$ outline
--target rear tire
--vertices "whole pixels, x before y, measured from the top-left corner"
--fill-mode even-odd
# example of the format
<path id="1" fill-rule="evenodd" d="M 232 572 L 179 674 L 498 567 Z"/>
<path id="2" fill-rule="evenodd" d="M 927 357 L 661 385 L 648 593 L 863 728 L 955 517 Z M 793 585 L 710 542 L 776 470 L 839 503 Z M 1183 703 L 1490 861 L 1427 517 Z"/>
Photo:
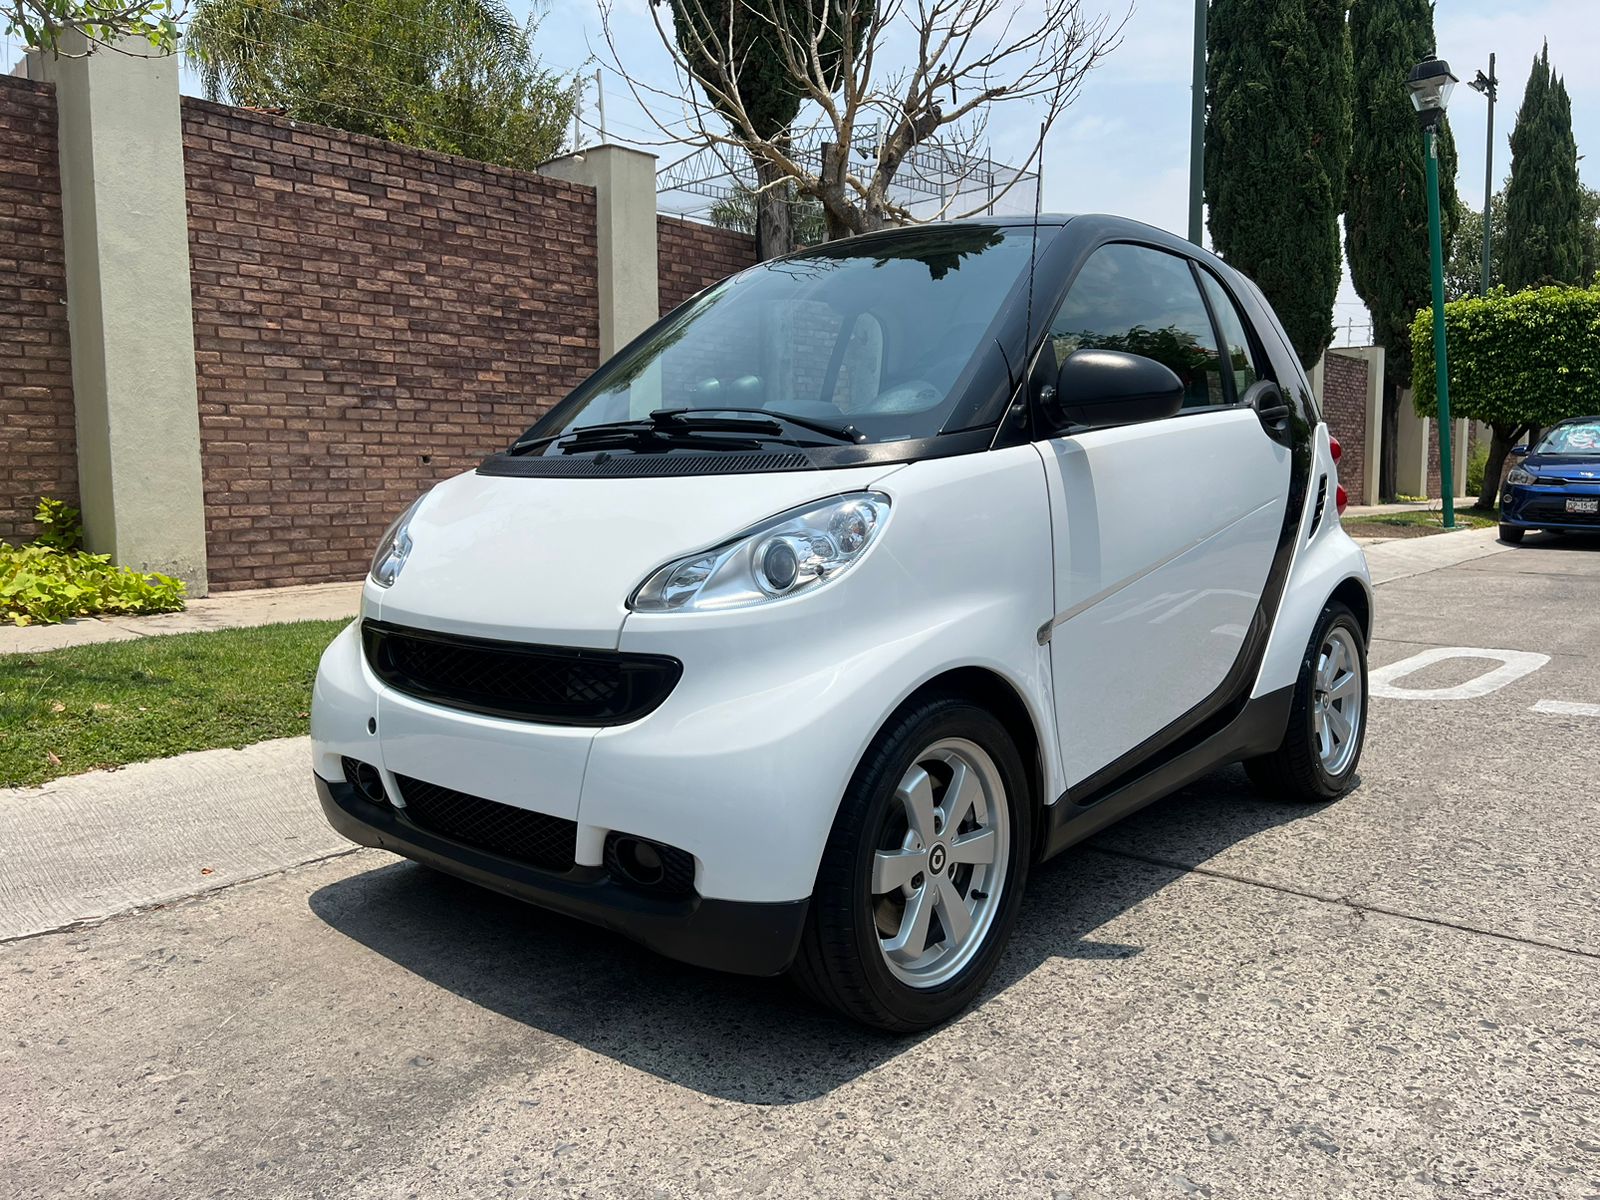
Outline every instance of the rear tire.
<path id="1" fill-rule="evenodd" d="M 915 1032 L 940 1024 L 968 1007 L 996 966 L 1014 924 L 1026 880 L 1033 841 L 1033 808 L 1026 771 L 1011 735 L 994 715 L 962 697 L 935 694 L 898 712 L 872 742 L 846 791 L 822 857 L 793 976 L 815 999 L 862 1023 L 893 1033 Z"/>
<path id="2" fill-rule="evenodd" d="M 1360 622 L 1346 605 L 1334 601 L 1323 610 L 1303 658 L 1283 741 L 1274 752 L 1245 762 L 1246 771 L 1256 788 L 1269 798 L 1296 803 L 1324 803 L 1341 797 L 1352 786 L 1364 742 L 1367 704 L 1367 660 L 1365 638 Z"/>
<path id="3" fill-rule="evenodd" d="M 1498 537 L 1500 541 L 1513 545 L 1520 544 L 1523 540 L 1526 529 L 1501 523 L 1498 530 Z"/>

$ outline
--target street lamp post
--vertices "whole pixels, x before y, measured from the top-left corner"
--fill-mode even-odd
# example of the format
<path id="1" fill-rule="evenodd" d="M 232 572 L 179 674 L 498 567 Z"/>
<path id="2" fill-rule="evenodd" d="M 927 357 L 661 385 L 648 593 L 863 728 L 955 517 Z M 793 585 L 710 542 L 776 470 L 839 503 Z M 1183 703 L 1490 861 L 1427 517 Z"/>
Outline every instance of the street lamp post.
<path id="1" fill-rule="evenodd" d="M 1499 80 L 1495 73 L 1495 53 L 1489 55 L 1489 69 L 1487 75 L 1480 69 L 1468 86 L 1485 95 L 1488 102 L 1485 171 L 1485 197 L 1483 217 L 1481 293 L 1486 295 L 1490 287 L 1491 271 L 1493 177 L 1494 115 Z"/>
<path id="2" fill-rule="evenodd" d="M 1443 117 L 1449 96 L 1457 80 L 1444 60 L 1430 58 L 1413 69 L 1407 79 L 1407 88 L 1424 130 L 1426 182 L 1429 215 L 1435 362 L 1444 529 L 1454 529 L 1454 484 L 1452 468 L 1443 275 L 1443 259 L 1438 172 L 1438 126 Z"/>
<path id="3" fill-rule="evenodd" d="M 1203 186 L 1207 34 L 1207 0 L 1195 0 L 1194 38 L 1192 71 L 1188 234 L 1190 242 L 1198 246 L 1202 244 L 1204 191 Z"/>

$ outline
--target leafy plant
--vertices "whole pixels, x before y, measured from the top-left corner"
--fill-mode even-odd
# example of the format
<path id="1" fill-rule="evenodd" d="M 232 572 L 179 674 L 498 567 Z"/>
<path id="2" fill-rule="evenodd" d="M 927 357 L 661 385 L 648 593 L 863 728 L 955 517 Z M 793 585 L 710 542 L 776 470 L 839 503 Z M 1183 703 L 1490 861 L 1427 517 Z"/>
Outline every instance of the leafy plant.
<path id="1" fill-rule="evenodd" d="M 45 496 L 40 498 L 34 516 L 34 520 L 40 531 L 35 538 L 35 545 L 66 552 L 81 549 L 83 532 L 80 511 L 62 501 Z"/>
<path id="2" fill-rule="evenodd" d="M 1520 434 L 1593 409 L 1600 386 L 1600 289 L 1554 286 L 1511 294 L 1498 289 L 1485 297 L 1470 297 L 1444 305 L 1452 417 L 1468 417 L 1490 424 L 1492 434 L 1477 506 L 1490 509 L 1496 502 L 1505 457 Z M 1432 308 L 1418 312 L 1410 334 L 1414 359 L 1414 405 L 1419 416 L 1434 416 L 1437 410 L 1433 352 Z"/>
<path id="3" fill-rule="evenodd" d="M 37 623 L 49 624 L 100 613 L 131 615 L 182 610 L 185 604 L 185 584 L 162 573 L 143 573 L 112 564 L 108 555 L 91 554 L 78 549 L 82 535 L 80 511 L 58 500 L 42 497 L 35 518 L 43 530 L 33 544 L 16 548 L 0 541 L 0 618 L 21 626 Z"/>

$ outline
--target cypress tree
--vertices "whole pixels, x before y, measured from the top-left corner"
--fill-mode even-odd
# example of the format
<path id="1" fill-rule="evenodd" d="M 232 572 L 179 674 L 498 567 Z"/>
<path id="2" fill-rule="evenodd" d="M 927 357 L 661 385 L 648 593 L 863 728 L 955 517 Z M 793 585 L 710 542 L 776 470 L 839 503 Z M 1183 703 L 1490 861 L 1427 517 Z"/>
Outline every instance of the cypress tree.
<path id="1" fill-rule="evenodd" d="M 1582 282 L 1584 252 L 1582 223 L 1583 215 L 1570 101 L 1563 81 L 1551 72 L 1547 42 L 1540 56 L 1536 57 L 1511 136 L 1512 166 L 1506 193 L 1506 242 L 1502 258 L 1502 279 L 1514 291 L 1541 284 Z"/>
<path id="2" fill-rule="evenodd" d="M 1313 78 L 1308 99 L 1314 110 L 1310 124 L 1313 148 L 1322 160 L 1335 194 L 1336 212 L 1342 212 L 1351 140 L 1353 67 L 1349 27 L 1350 0 L 1305 0 L 1315 42 L 1312 58 Z"/>
<path id="3" fill-rule="evenodd" d="M 1395 447 L 1401 389 L 1412 374 L 1410 326 L 1417 311 L 1431 304 L 1431 278 L 1423 136 L 1405 82 L 1412 67 L 1434 55 L 1433 8 L 1427 0 L 1353 0 L 1349 27 L 1354 65 L 1352 131 L 1345 209 L 1346 248 L 1353 284 L 1372 315 L 1375 341 L 1387 351 L 1383 392 L 1383 453 L 1380 469 L 1380 495 L 1387 500 L 1395 495 Z M 1444 246 L 1451 243 L 1459 213 L 1454 183 L 1457 157 L 1448 125 L 1440 121 L 1438 144 Z"/>
<path id="4" fill-rule="evenodd" d="M 1331 342 L 1333 307 L 1341 276 L 1338 217 L 1349 132 L 1349 69 L 1345 19 L 1348 0 L 1213 0 L 1208 21 L 1207 107 L 1205 185 L 1212 245 L 1228 262 L 1255 280 L 1274 306 L 1304 366 L 1313 365 Z"/>

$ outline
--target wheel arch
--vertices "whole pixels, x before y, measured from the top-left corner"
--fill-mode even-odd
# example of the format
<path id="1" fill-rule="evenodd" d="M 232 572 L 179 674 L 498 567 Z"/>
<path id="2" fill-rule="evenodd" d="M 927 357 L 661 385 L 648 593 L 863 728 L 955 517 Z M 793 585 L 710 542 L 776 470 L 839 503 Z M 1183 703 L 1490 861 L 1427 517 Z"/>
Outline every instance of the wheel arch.
<path id="1" fill-rule="evenodd" d="M 914 689 L 879 726 L 880 730 L 888 725 L 904 710 L 934 695 L 954 696 L 970 700 L 998 718 L 1014 739 L 1028 777 L 1029 798 L 1034 814 L 1034 838 L 1033 857 L 1037 860 L 1045 824 L 1042 818 L 1045 804 L 1045 744 L 1029 707 L 1016 686 L 1001 674 L 989 668 L 975 665 L 952 668 L 933 676 Z"/>
<path id="2" fill-rule="evenodd" d="M 1340 602 L 1346 605 L 1355 615 L 1361 627 L 1363 638 L 1370 644 L 1373 630 L 1373 607 L 1371 593 L 1365 581 L 1354 575 L 1345 578 L 1334 588 L 1329 597 L 1329 603 Z"/>

